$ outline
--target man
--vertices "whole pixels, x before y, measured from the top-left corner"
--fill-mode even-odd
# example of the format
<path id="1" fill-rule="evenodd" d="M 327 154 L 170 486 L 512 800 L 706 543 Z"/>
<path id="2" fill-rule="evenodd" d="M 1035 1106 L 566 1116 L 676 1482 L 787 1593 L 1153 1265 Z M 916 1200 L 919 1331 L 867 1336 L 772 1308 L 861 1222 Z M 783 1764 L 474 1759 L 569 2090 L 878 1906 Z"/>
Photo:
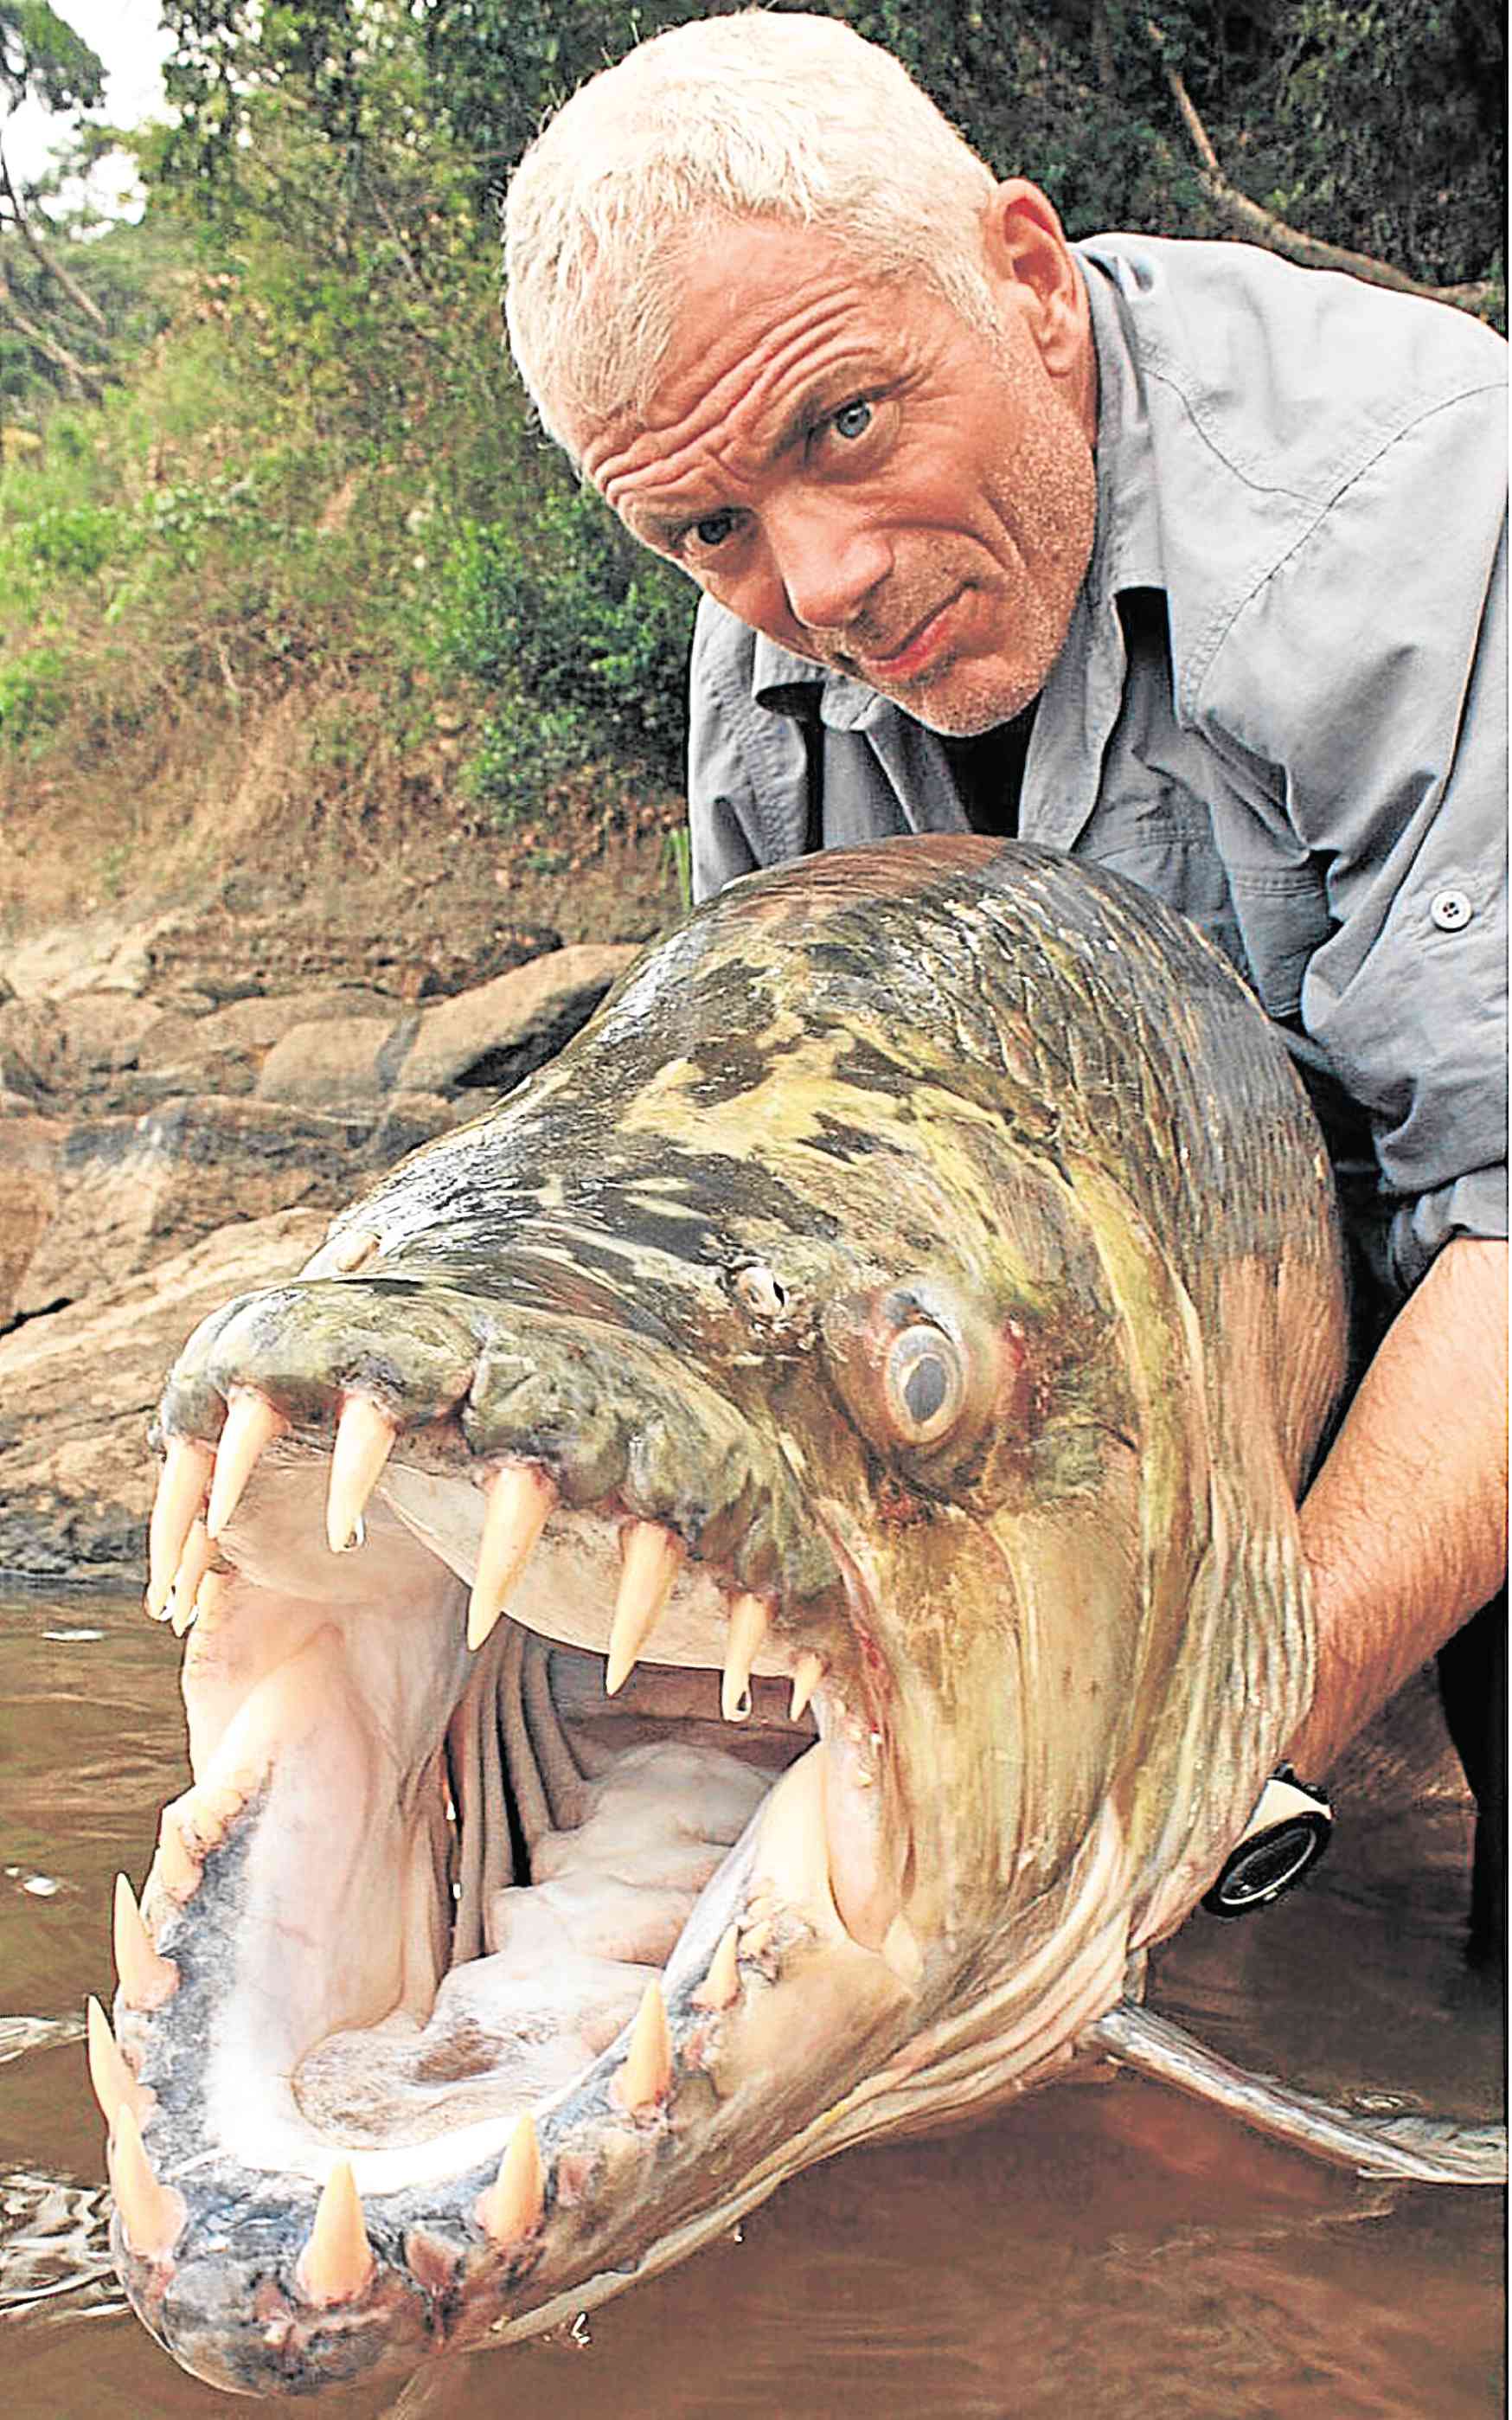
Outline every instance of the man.
<path id="1" fill-rule="evenodd" d="M 1015 830 L 1122 870 L 1194 918 L 1227 952 L 1286 1034 L 1325 1122 L 1374 1355 L 1301 1512 L 1319 1621 L 1319 1688 L 1293 1758 L 1319 1773 L 1371 1711 L 1493 1596 L 1505 1573 L 1504 643 L 1504 353 L 1499 338 L 1454 312 L 1232 247 L 1114 236 L 1069 246 L 1048 200 L 1022 178 L 997 183 L 893 60 L 830 19 L 748 11 L 665 34 L 579 91 L 517 170 L 505 214 L 513 349 L 542 417 L 637 538 L 686 567 L 704 592 L 693 651 L 690 799 L 696 885 L 702 894 L 758 862 L 909 829 Z M 1485 1676 L 1504 1622 L 1489 1609 L 1468 1637 L 1483 1737 L 1463 1738 L 1473 1779 L 1494 1797 L 1503 1683 Z"/>

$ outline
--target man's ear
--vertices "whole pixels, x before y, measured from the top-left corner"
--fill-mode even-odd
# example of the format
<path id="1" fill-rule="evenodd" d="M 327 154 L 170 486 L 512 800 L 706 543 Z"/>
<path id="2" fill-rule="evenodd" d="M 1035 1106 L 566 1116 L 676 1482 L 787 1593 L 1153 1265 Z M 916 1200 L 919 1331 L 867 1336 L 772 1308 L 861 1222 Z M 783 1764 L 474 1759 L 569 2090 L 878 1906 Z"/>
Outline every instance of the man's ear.
<path id="1" fill-rule="evenodd" d="M 1090 347 L 1090 318 L 1085 286 L 1057 215 L 1046 195 L 1027 178 L 1012 178 L 998 184 L 984 209 L 983 231 L 988 279 L 1004 289 L 1005 300 L 1024 312 L 1046 368 L 1054 377 L 1066 378 L 1078 372 Z"/>

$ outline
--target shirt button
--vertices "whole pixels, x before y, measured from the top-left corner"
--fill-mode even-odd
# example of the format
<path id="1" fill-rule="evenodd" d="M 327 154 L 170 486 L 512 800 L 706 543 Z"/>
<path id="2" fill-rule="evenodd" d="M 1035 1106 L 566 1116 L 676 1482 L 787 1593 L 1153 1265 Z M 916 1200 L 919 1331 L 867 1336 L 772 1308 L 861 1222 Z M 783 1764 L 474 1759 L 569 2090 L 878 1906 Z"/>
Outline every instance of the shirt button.
<path id="1" fill-rule="evenodd" d="M 1460 889 L 1449 888 L 1437 892 L 1430 902 L 1429 912 L 1431 923 L 1442 931 L 1454 933 L 1463 930 L 1472 920 L 1473 909 L 1468 894 Z"/>

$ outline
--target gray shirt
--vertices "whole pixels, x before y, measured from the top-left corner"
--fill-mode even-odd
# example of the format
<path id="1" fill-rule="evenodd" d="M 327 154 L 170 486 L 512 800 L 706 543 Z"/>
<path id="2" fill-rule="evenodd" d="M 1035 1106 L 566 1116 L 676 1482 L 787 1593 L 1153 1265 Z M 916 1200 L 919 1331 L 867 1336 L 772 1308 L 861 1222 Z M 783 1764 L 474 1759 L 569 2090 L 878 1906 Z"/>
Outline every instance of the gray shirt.
<path id="1" fill-rule="evenodd" d="M 1193 918 L 1225 951 L 1283 1029 L 1319 1098 L 1343 1107 L 1327 1124 L 1336 1161 L 1349 1156 L 1351 1105 L 1383 1221 L 1382 1247 L 1396 1288 L 1413 1285 L 1451 1233 L 1505 1234 L 1506 704 L 1505 346 L 1492 332 L 1450 309 L 1286 264 L 1257 250 L 1116 235 L 1081 243 L 1100 373 L 1095 549 L 1064 645 L 1040 700 L 1022 785 L 1020 831 L 1121 871 Z M 791 655 L 703 599 L 693 643 L 689 783 L 695 894 L 814 845 L 840 846 L 908 830 L 961 830 L 968 821 L 942 741 L 884 697 Z"/>

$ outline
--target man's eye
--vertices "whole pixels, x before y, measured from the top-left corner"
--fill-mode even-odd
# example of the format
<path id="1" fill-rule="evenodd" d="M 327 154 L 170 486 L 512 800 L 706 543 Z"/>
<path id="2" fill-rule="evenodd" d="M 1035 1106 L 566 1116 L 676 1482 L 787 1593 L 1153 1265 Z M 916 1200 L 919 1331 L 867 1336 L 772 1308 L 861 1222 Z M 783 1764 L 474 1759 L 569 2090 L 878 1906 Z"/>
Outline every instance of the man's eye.
<path id="1" fill-rule="evenodd" d="M 728 509 L 705 517 L 693 525 L 692 534 L 699 547 L 707 550 L 717 549 L 729 537 L 734 525 L 734 516 Z"/>
<path id="2" fill-rule="evenodd" d="M 862 400 L 856 400 L 847 404 L 832 415 L 831 425 L 838 435 L 848 442 L 854 442 L 862 436 L 871 425 L 873 415 L 872 403 Z"/>

